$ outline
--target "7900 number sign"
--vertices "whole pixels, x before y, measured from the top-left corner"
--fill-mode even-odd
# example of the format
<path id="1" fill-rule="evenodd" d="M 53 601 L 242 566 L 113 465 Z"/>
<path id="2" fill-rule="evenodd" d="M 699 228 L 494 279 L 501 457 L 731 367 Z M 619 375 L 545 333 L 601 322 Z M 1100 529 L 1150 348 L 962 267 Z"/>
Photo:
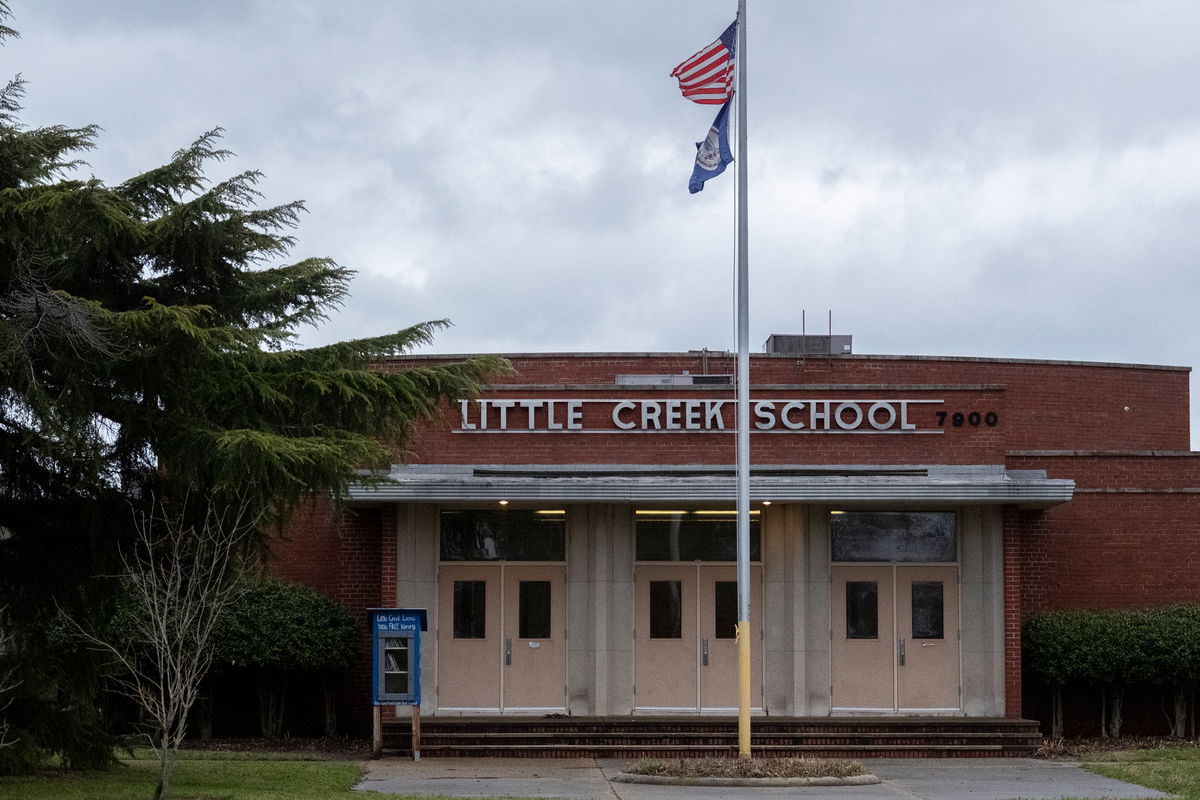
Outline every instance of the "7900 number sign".
<path id="1" fill-rule="evenodd" d="M 937 411 L 936 415 L 938 425 L 946 428 L 947 422 L 953 427 L 962 427 L 966 426 L 975 427 L 981 426 L 994 427 L 998 425 L 999 420 L 998 413 L 994 411 L 979 412 L 981 411 L 957 412 Z"/>

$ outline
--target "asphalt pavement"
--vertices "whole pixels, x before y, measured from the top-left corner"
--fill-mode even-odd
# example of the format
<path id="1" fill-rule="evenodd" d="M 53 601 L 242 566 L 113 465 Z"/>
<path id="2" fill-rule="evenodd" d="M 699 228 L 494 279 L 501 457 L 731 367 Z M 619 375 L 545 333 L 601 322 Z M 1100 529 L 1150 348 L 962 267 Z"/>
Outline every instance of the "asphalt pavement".
<path id="1" fill-rule="evenodd" d="M 1030 759 L 863 759 L 864 768 L 881 779 L 878 785 L 826 787 L 705 787 L 634 784 L 609 781 L 629 763 L 624 759 L 563 759 L 431 758 L 415 762 L 402 757 L 368 762 L 368 774 L 357 788 L 391 794 L 425 794 L 467 798 L 569 798 L 576 800 L 710 800 L 757 797 L 851 800 L 1006 800 L 1056 800 L 1060 798 L 1168 798 L 1168 794 L 1095 775 L 1072 763 Z"/>

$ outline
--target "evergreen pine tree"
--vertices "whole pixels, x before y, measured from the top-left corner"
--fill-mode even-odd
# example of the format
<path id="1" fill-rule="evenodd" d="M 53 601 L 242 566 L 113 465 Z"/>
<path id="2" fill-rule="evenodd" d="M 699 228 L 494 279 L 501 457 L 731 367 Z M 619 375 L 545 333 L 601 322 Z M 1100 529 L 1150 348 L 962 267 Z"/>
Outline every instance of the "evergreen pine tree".
<path id="1" fill-rule="evenodd" d="M 25 128 L 18 119 L 26 83 L 17 75 L 0 92 L 0 588 L 21 649 L 38 665 L 26 676 L 25 697 L 59 697 L 55 708 L 83 709 L 96 684 L 96 664 L 52 636 L 59 607 L 80 614 L 102 608 L 106 599 L 91 578 L 109 568 L 134 519 L 130 507 L 181 494 L 249 505 L 247 517 L 281 521 L 311 492 L 341 496 L 359 469 L 387 466 L 400 455 L 410 424 L 437 415 L 442 403 L 477 393 L 482 383 L 505 368 L 501 360 L 482 357 L 401 370 L 379 368 L 383 361 L 429 342 L 446 321 L 425 322 L 385 336 L 305 349 L 294 347 L 298 327 L 322 321 L 345 298 L 353 272 L 324 257 L 287 262 L 303 203 L 260 208 L 259 172 L 247 171 L 213 182 L 207 175 L 232 156 L 220 146 L 221 129 L 208 131 L 165 163 L 116 185 L 83 176 L 82 156 L 98 143 L 96 126 Z M 71 749 L 59 739 L 82 734 L 77 718 L 39 736 L 55 750 Z M 45 709 L 22 719 L 15 705 L 16 727 L 54 726 L 55 715 Z M 0 41 L 16 32 L 0 25 Z M 0 24 L 10 17 L 0 0 Z"/>

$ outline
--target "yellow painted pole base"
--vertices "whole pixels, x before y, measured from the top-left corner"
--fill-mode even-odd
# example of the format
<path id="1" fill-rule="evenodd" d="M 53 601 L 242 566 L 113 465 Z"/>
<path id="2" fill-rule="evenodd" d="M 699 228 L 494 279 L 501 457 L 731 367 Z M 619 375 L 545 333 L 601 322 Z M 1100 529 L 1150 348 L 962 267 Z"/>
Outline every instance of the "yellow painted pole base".
<path id="1" fill-rule="evenodd" d="M 750 736 L 750 710 L 751 688 L 750 647 L 749 622 L 747 620 L 740 620 L 737 624 L 737 636 L 739 688 L 738 743 L 738 759 L 751 759 Z"/>

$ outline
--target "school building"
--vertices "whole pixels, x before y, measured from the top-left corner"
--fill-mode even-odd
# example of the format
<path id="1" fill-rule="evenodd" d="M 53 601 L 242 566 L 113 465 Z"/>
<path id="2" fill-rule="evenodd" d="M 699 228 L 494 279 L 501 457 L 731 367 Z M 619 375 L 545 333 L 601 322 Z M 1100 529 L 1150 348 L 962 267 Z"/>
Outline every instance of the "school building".
<path id="1" fill-rule="evenodd" d="M 1137 607 L 1200 599 L 1200 454 L 1189 451 L 1188 367 L 1009 359 L 851 354 L 849 337 L 771 336 L 764 353 L 751 355 L 752 711 L 763 718 L 948 717 L 1011 719 L 1024 716 L 1019 628 L 1030 613 L 1056 608 Z M 429 624 L 421 655 L 423 717 L 574 717 L 731 715 L 737 707 L 733 354 L 693 350 L 681 353 L 560 353 L 507 355 L 516 372 L 411 434 L 409 456 L 380 482 L 355 486 L 342 511 L 320 503 L 299 516 L 273 558 L 275 572 L 318 588 L 365 618 L 368 607 L 426 608 Z M 369 663 L 353 676 L 344 712 L 359 729 L 370 721 Z M 388 368 L 405 369 L 455 356 L 397 358 Z"/>

